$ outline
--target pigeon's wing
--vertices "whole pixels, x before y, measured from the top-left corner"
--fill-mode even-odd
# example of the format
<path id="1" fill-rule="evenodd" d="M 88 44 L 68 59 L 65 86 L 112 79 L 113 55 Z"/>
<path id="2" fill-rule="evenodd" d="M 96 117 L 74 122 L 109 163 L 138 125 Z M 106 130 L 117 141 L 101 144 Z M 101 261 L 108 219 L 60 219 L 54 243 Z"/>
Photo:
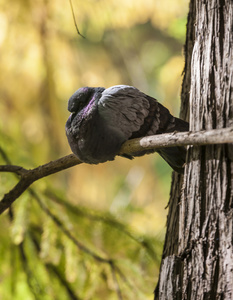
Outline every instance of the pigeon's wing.
<path id="1" fill-rule="evenodd" d="M 138 132 L 143 125 L 150 112 L 150 103 L 148 100 L 146 95 L 135 88 L 130 86 L 122 85 L 117 85 L 119 86 L 114 86 L 107 89 L 103 92 L 101 97 L 98 102 L 98 110 L 101 117 L 105 122 L 106 126 L 113 129 L 114 131 L 118 131 L 119 134 L 123 135 L 125 140 L 130 138 L 134 132 Z"/>

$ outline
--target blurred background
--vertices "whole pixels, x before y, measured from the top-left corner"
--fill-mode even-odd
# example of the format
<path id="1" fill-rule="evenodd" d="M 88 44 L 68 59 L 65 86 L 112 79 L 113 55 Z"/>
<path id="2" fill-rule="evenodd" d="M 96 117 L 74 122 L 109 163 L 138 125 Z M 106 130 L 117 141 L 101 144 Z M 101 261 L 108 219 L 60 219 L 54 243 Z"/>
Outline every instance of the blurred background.
<path id="1" fill-rule="evenodd" d="M 68 117 L 67 102 L 74 91 L 83 86 L 100 86 L 107 87 L 119 84 L 133 85 L 145 93 L 157 99 L 175 115 L 179 116 L 180 102 L 179 98 L 184 62 L 182 48 L 184 43 L 188 5 L 188 0 L 72 0 L 76 21 L 83 38 L 77 34 L 69 1 L 53 0 L 24 0 L 12 1 L 0 0 L 0 164 L 12 164 L 32 168 L 71 153 L 63 128 Z M 37 182 L 15 202 L 11 211 L 0 216 L 0 299 L 30 299 L 153 299 L 153 291 L 157 281 L 164 234 L 172 170 L 156 153 L 131 161 L 118 156 L 114 162 L 91 166 L 83 164 L 41 180 Z M 0 189 L 1 197 L 12 188 L 18 179 L 12 174 L 0 173 Z"/>

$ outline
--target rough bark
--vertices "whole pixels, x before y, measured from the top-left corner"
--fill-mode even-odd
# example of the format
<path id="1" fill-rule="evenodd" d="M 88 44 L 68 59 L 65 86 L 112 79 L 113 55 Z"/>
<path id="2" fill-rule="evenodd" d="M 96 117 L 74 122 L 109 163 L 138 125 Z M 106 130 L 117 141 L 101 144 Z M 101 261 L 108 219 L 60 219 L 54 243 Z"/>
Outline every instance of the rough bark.
<path id="1" fill-rule="evenodd" d="M 181 299 L 181 279 L 182 261 L 178 256 L 179 222 L 179 204 L 181 200 L 181 193 L 183 181 L 183 176 L 173 172 L 172 179 L 169 203 L 169 209 L 167 219 L 167 228 L 160 270 L 160 276 L 155 291 L 155 300 L 160 299 L 160 300 L 175 299 Z M 185 57 L 185 65 L 183 73 L 184 73 L 181 95 L 181 104 L 180 117 L 189 122 L 189 103 L 191 80 L 191 61 L 194 42 L 194 36 L 195 10 L 194 1 L 191 0 L 189 6 L 189 11 L 187 23 L 186 40 L 184 49 Z M 172 278 L 170 277 L 163 276 L 163 274 L 168 274 L 171 268 L 173 272 Z M 174 283 L 174 279 L 176 279 L 178 286 Z"/>
<path id="2" fill-rule="evenodd" d="M 160 280 L 155 293 L 155 299 L 233 299 L 233 223 L 232 219 L 233 205 L 233 165 L 232 144 L 226 145 L 190 146 L 188 150 L 184 181 L 182 189 L 182 178 L 174 176 L 172 185 L 167 228 L 167 232 L 161 267 Z M 183 116 L 188 115 L 186 102 L 190 91 L 190 123 L 192 132 L 198 130 L 231 127 L 233 120 L 233 97 L 232 93 L 233 81 L 233 1 L 215 0 L 202 1 L 198 0 L 191 0 L 187 29 L 185 75 L 183 84 L 182 99 Z"/>

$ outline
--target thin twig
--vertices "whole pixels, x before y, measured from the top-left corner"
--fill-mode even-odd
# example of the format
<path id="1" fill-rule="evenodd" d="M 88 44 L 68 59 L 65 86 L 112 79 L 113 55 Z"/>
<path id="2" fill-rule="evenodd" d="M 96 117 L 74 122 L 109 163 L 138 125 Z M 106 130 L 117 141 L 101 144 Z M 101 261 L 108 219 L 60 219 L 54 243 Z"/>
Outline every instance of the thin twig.
<path id="1" fill-rule="evenodd" d="M 79 30 L 77 24 L 75 16 L 73 7 L 72 2 L 73 1 L 69 0 L 71 9 L 74 22 L 76 30 L 77 30 L 78 35 L 79 35 L 83 38 L 85 39 L 85 36 L 82 35 Z"/>
<path id="2" fill-rule="evenodd" d="M 115 267 L 116 266 L 112 263 L 110 263 L 110 267 L 111 269 L 112 275 L 115 285 L 116 294 L 117 294 L 119 300 L 123 300 L 122 294 L 121 291 L 118 280 L 117 279 Z"/>
<path id="3" fill-rule="evenodd" d="M 28 172 L 28 170 L 22 167 L 14 165 L 10 165 L 11 164 L 7 165 L 0 165 L 0 172 L 9 172 L 14 173 L 21 176 L 26 173 Z"/>

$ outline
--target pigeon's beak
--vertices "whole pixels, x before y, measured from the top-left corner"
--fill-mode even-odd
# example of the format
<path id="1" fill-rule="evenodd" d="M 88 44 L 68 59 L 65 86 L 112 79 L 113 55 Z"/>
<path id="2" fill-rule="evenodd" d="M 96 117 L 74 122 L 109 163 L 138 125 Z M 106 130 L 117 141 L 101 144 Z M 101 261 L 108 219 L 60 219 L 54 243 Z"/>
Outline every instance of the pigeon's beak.
<path id="1" fill-rule="evenodd" d="M 71 124 L 73 119 L 75 115 L 74 113 L 71 113 L 67 121 L 67 124 Z"/>
<path id="2" fill-rule="evenodd" d="M 66 122 L 66 128 L 69 128 L 71 124 L 71 121 L 72 115 L 71 113 Z"/>

